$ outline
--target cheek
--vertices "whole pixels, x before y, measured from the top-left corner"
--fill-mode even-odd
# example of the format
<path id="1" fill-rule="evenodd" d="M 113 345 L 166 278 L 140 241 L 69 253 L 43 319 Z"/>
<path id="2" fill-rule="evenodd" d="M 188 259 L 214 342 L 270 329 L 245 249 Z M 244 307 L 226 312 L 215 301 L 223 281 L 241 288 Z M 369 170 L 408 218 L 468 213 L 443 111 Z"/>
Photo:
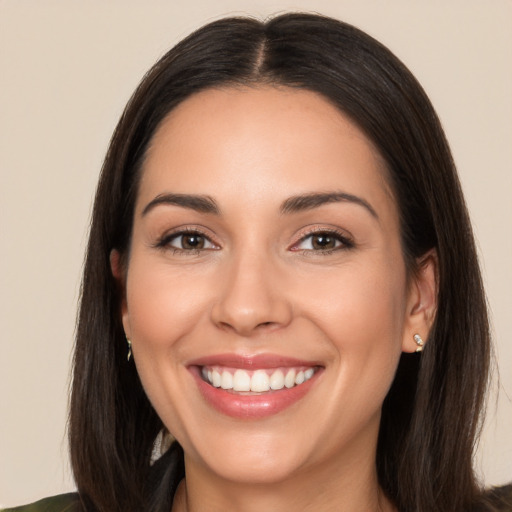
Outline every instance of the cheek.
<path id="1" fill-rule="evenodd" d="M 183 359 L 194 346 L 193 335 L 206 309 L 206 284 L 198 285 L 205 279 L 196 279 L 187 272 L 179 272 L 164 265 L 156 265 L 133 253 L 127 280 L 127 305 L 123 319 L 130 332 L 133 354 L 138 373 L 148 398 L 166 425 L 176 433 L 184 430 L 176 412 L 182 407 L 181 394 L 171 391 L 183 388 L 183 379 L 189 378 L 181 364 Z"/>
<path id="2" fill-rule="evenodd" d="M 364 402 L 374 398 L 376 407 L 383 400 L 393 379 L 401 352 L 406 300 L 406 292 L 405 271 L 401 272 L 400 265 L 388 265 L 358 266 L 354 265 L 337 274 L 332 271 L 329 278 L 317 280 L 314 285 L 307 283 L 297 295 L 303 297 L 301 303 L 302 315 L 306 316 L 323 332 L 325 341 L 329 343 L 333 361 L 338 365 L 335 385 L 339 387 L 340 397 L 346 390 Z"/>
<path id="3" fill-rule="evenodd" d="M 336 345 L 342 350 L 346 347 L 355 349 L 373 345 L 385 341 L 400 343 L 405 311 L 406 297 L 405 272 L 400 271 L 399 265 L 358 265 L 347 266 L 340 272 L 332 271 L 312 281 L 304 280 L 302 290 L 297 289 L 296 293 L 304 313 L 309 316 L 325 330 Z"/>
<path id="4" fill-rule="evenodd" d="M 195 278 L 190 273 L 172 271 L 164 266 L 156 266 L 148 269 L 149 265 L 140 264 L 135 257 L 131 263 L 127 284 L 127 304 L 124 319 L 130 331 L 132 342 L 163 349 L 172 347 L 173 343 L 193 327 L 202 313 L 205 309 L 206 289 L 203 280 Z"/>

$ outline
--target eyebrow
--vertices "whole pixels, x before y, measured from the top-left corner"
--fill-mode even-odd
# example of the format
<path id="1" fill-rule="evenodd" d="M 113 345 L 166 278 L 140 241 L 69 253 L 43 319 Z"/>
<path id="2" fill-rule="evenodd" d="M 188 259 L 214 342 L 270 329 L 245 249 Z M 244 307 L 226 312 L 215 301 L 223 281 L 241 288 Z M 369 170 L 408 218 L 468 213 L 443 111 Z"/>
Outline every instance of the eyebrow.
<path id="1" fill-rule="evenodd" d="M 375 219 L 379 219 L 378 215 L 373 207 L 364 199 L 354 195 L 342 192 L 320 192 L 318 193 L 309 193 L 290 197 L 283 202 L 280 208 L 281 214 L 287 214 L 300 212 L 316 208 L 323 205 L 335 202 L 350 202 L 361 206 L 367 210 Z M 142 216 L 144 216 L 155 207 L 159 205 L 174 205 L 194 210 L 201 213 L 220 215 L 220 209 L 215 200 L 211 196 L 188 194 L 167 193 L 165 194 L 160 194 L 147 204 L 142 212 Z"/>
<path id="2" fill-rule="evenodd" d="M 299 212 L 316 208 L 326 204 L 340 202 L 350 202 L 365 208 L 375 219 L 379 219 L 378 215 L 373 207 L 367 201 L 360 197 L 347 193 L 336 191 L 337 192 L 310 193 L 294 196 L 287 199 L 282 203 L 280 210 L 281 214 L 286 214 Z"/>
<path id="3" fill-rule="evenodd" d="M 144 216 L 155 207 L 159 205 L 174 205 L 194 210 L 198 212 L 219 215 L 220 213 L 220 209 L 214 199 L 209 196 L 203 195 L 185 194 L 168 193 L 164 194 L 160 194 L 147 204 L 142 212 L 142 216 Z"/>

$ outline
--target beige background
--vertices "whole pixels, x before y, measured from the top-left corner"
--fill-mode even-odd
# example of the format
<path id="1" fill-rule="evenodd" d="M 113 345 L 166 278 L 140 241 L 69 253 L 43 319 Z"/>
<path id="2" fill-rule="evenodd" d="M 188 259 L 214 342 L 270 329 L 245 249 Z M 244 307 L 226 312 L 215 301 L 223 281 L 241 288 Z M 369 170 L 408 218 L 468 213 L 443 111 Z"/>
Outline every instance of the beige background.
<path id="1" fill-rule="evenodd" d="M 74 488 L 68 469 L 65 430 L 70 357 L 81 266 L 94 187 L 109 137 L 128 97 L 147 68 L 175 42 L 203 23 L 228 14 L 252 14 L 260 17 L 287 9 L 317 11 L 354 23 L 388 45 L 417 75 L 437 108 L 448 135 L 458 165 L 477 234 L 493 318 L 501 376 L 501 390 L 496 413 L 493 396 L 478 460 L 487 484 L 498 484 L 512 479 L 512 350 L 510 322 L 512 303 L 512 2 L 503 0 L 373 1 L 314 0 L 290 1 L 221 0 L 139 1 L 0 0 L 0 416 L 0 504 L 11 505 Z"/>

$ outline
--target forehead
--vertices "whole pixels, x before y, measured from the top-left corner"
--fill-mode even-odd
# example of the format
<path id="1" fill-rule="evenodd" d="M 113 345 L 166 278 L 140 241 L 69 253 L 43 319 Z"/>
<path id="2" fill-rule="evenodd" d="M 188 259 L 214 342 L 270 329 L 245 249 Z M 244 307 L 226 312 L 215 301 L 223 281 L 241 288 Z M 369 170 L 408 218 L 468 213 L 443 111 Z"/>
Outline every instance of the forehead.
<path id="1" fill-rule="evenodd" d="M 256 87 L 234 87 L 206 90 L 192 96 L 177 106 L 162 122 L 150 144 L 144 166 L 139 194 L 142 203 L 163 192 L 213 194 L 238 197 L 243 196 L 246 204 L 276 197 L 276 202 L 284 196 L 310 192 L 342 189 L 347 192 L 382 202 L 383 194 L 392 199 L 386 180 L 387 172 L 385 163 L 372 143 L 356 125 L 319 94 L 306 90 L 281 87 L 260 86 Z"/>

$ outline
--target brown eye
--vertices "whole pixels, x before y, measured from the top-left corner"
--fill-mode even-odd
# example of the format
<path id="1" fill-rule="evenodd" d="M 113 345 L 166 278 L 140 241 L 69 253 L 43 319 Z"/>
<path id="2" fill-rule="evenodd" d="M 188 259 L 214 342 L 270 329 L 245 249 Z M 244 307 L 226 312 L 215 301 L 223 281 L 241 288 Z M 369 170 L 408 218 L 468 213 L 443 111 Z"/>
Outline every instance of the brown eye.
<path id="1" fill-rule="evenodd" d="M 205 239 L 203 236 L 196 234 L 187 234 L 181 236 L 181 242 L 182 248 L 186 250 L 203 249 L 205 245 Z"/>
<path id="2" fill-rule="evenodd" d="M 168 237 L 165 237 L 159 244 L 160 247 L 164 248 L 166 247 L 171 248 L 177 251 L 197 251 L 213 249 L 217 248 L 207 237 L 198 232 L 182 232 L 180 233 L 176 233 Z"/>
<path id="3" fill-rule="evenodd" d="M 327 254 L 333 251 L 352 248 L 354 245 L 352 241 L 347 237 L 340 233 L 332 231 L 319 231 L 310 234 L 301 239 L 293 248 L 293 250 L 298 250 L 321 253 L 323 252 Z"/>
<path id="4" fill-rule="evenodd" d="M 337 240 L 332 236 L 328 234 L 324 233 L 320 233 L 311 236 L 311 245 L 314 250 L 318 250 L 335 249 Z"/>

